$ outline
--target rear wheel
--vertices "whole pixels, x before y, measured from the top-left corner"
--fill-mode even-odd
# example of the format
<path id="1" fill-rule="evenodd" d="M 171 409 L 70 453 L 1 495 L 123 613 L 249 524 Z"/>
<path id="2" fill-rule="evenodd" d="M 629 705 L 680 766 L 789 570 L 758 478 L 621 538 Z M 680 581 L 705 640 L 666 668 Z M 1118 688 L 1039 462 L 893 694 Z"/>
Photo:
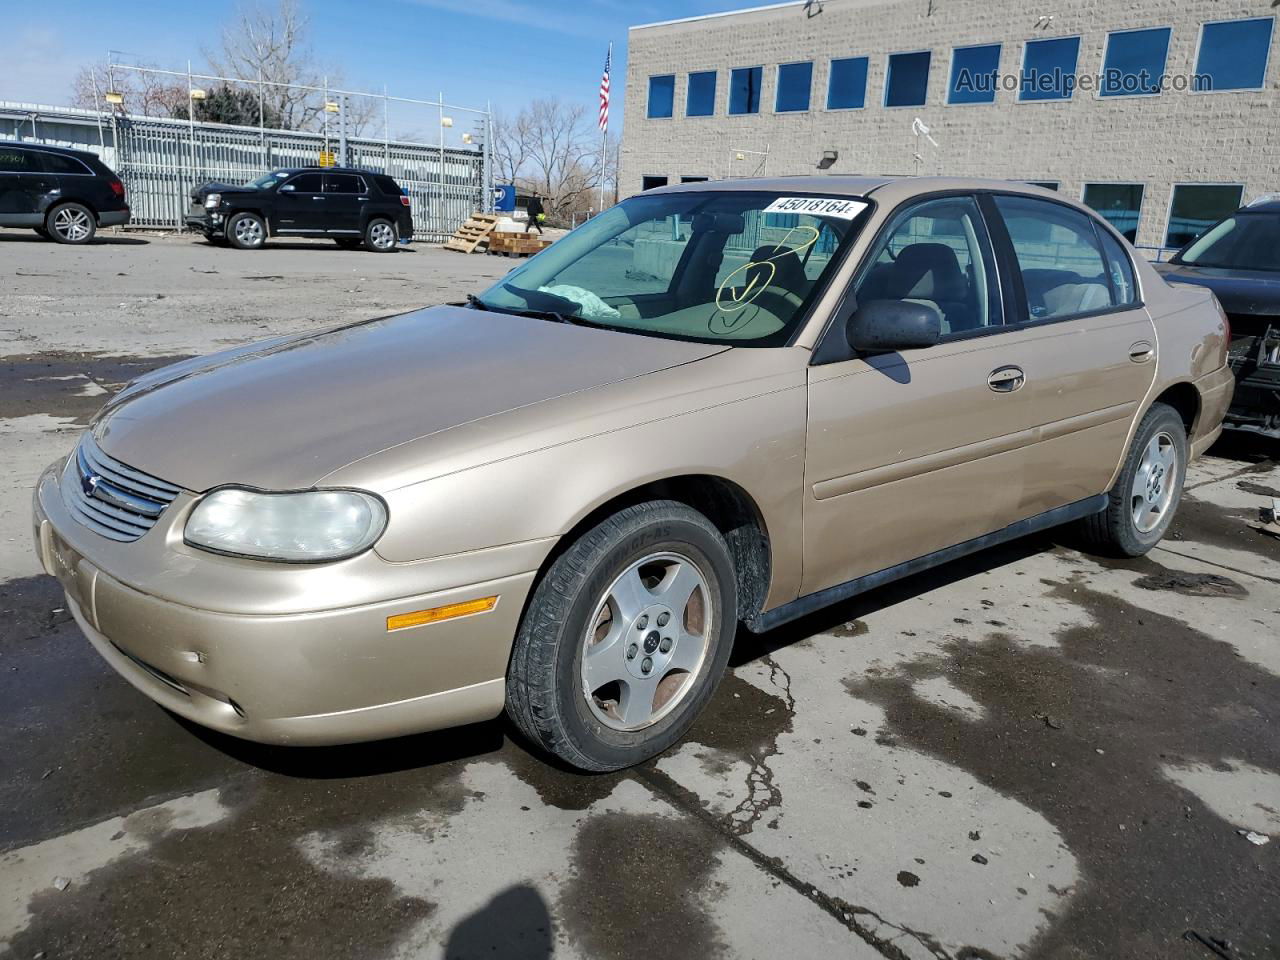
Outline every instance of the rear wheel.
<path id="1" fill-rule="evenodd" d="M 1149 552 L 1165 535 L 1180 502 L 1185 475 L 1188 447 L 1185 426 L 1179 413 L 1167 404 L 1155 403 L 1140 423 L 1117 481 L 1108 496 L 1108 509 L 1080 521 L 1079 529 L 1088 546 L 1102 553 L 1135 558 Z"/>
<path id="2" fill-rule="evenodd" d="M 226 236 L 231 245 L 241 250 L 260 249 L 266 241 L 266 229 L 264 221 L 254 213 L 241 212 L 232 216 L 226 227 Z"/>
<path id="3" fill-rule="evenodd" d="M 507 711 L 528 739 L 576 768 L 605 772 L 633 765 L 664 751 L 684 734 L 714 692 L 724 672 L 737 624 L 735 579 L 729 552 L 719 532 L 705 517 L 685 505 L 670 501 L 655 501 L 626 508 L 586 532 L 554 562 L 536 588 L 517 635 L 507 675 Z"/>
<path id="4" fill-rule="evenodd" d="M 84 205 L 73 202 L 56 205 L 46 216 L 45 228 L 52 239 L 60 243 L 76 245 L 85 244 L 92 240 L 96 232 L 96 222 L 93 213 Z"/>
<path id="5" fill-rule="evenodd" d="M 381 219 L 375 219 L 370 221 L 366 227 L 364 237 L 364 244 L 371 252 L 390 252 L 394 250 L 397 242 L 396 228 L 389 220 Z"/>

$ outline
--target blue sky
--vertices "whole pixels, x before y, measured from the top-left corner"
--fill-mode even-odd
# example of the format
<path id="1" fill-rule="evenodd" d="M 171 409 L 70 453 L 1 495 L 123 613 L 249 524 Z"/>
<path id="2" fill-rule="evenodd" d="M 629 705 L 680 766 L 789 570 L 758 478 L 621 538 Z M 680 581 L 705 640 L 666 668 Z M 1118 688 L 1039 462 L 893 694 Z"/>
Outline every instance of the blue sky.
<path id="1" fill-rule="evenodd" d="M 385 84 L 391 94 L 432 99 L 442 90 L 448 102 L 483 107 L 486 101 L 511 111 L 533 97 L 550 96 L 582 101 L 593 112 L 607 43 L 614 41 L 615 111 L 621 112 L 620 90 L 625 74 L 627 26 L 756 5 L 753 0 L 438 0 L 300 0 L 311 19 L 311 42 L 319 58 L 344 70 L 349 87 L 380 91 Z M 236 0 L 203 0 L 199 3 L 179 3 L 172 0 L 118 0 L 104 8 L 100 0 L 49 0 L 43 3 L 6 4 L 3 68 L 0 72 L 0 99 L 59 104 L 67 102 L 70 77 L 81 64 L 105 58 L 107 49 L 129 51 L 127 59 L 149 61 L 169 69 L 184 69 L 188 56 L 199 65 L 202 46 L 216 47 L 221 25 L 233 15 Z M 397 125 L 415 127 L 418 122 L 405 116 Z"/>

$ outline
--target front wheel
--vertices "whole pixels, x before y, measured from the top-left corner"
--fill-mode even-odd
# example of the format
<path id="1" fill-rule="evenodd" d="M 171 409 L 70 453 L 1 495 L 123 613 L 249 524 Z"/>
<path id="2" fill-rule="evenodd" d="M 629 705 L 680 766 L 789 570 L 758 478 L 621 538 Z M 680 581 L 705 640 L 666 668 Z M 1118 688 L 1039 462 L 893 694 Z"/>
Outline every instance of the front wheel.
<path id="1" fill-rule="evenodd" d="M 390 252 L 394 250 L 397 242 L 396 228 L 390 221 L 383 219 L 374 219 L 369 222 L 366 228 L 364 236 L 364 242 L 367 249 L 374 252 Z"/>
<path id="2" fill-rule="evenodd" d="M 245 250 L 259 249 L 264 245 L 267 233 L 265 223 L 260 217 L 252 213 L 236 213 L 228 222 L 226 226 L 226 238 L 235 248 Z"/>
<path id="3" fill-rule="evenodd" d="M 1186 428 L 1179 413 L 1167 404 L 1155 403 L 1140 422 L 1119 477 L 1109 494 L 1107 510 L 1081 520 L 1080 530 L 1088 546 L 1112 556 L 1135 557 L 1145 555 L 1164 537 L 1180 502 L 1188 458 Z"/>
<path id="4" fill-rule="evenodd" d="M 684 734 L 714 692 L 725 670 L 737 624 L 736 584 L 730 554 L 720 533 L 703 515 L 676 501 L 654 501 L 626 508 L 586 532 L 555 560 L 536 588 L 517 635 L 507 675 L 507 711 L 520 730 L 537 745 L 583 771 L 608 771 L 634 765 L 667 749 Z"/>
<path id="5" fill-rule="evenodd" d="M 84 205 L 73 202 L 60 204 L 52 209 L 46 218 L 45 227 L 51 239 L 64 244 L 80 245 L 90 243 L 96 232 L 96 222 L 93 213 Z"/>

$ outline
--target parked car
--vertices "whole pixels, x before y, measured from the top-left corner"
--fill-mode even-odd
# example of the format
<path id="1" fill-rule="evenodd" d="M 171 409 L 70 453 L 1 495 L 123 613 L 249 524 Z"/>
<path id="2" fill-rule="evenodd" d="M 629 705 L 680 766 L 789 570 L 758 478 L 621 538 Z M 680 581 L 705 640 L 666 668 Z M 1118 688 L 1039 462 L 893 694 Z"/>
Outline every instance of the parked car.
<path id="1" fill-rule="evenodd" d="M 48 239 L 67 244 L 85 244 L 93 239 L 98 227 L 126 225 L 130 216 L 123 183 L 97 156 L 90 152 L 23 142 L 0 142 L 0 227 L 27 227 Z"/>
<path id="2" fill-rule="evenodd" d="M 398 242 L 410 243 L 413 233 L 410 199 L 391 176 L 350 168 L 304 168 L 275 170 L 243 186 L 211 182 L 192 191 L 185 226 L 203 234 L 212 243 L 230 245 L 240 249 L 259 249 L 269 237 L 329 237 L 345 248 L 363 247 L 376 253 L 395 250 Z"/>
<path id="3" fill-rule="evenodd" d="M 129 683 L 177 714 L 235 736 L 276 743 L 319 744 L 375 739 L 493 718 L 505 709 L 532 742 L 585 771 L 624 768 L 672 746 L 714 694 L 740 622 L 759 632 L 908 574 L 1033 531 L 1073 521 L 1098 549 L 1136 557 L 1161 540 L 1178 506 L 1187 464 L 1217 438 L 1232 389 L 1224 317 L 1208 290 L 1165 284 L 1107 223 L 1085 208 L 1034 186 L 979 180 L 816 177 L 701 183 L 649 191 L 602 213 L 467 302 L 253 344 L 144 375 L 108 402 L 71 452 L 39 478 L 34 508 L 39 553 L 91 644 Z"/>
<path id="4" fill-rule="evenodd" d="M 1233 402 L 1226 415 L 1226 426 L 1280 439 L 1280 200 L 1270 199 L 1241 209 L 1204 232 L 1166 262 L 1155 267 L 1169 282 L 1207 286 L 1217 296 L 1230 322 L 1229 364 L 1238 381 Z"/>

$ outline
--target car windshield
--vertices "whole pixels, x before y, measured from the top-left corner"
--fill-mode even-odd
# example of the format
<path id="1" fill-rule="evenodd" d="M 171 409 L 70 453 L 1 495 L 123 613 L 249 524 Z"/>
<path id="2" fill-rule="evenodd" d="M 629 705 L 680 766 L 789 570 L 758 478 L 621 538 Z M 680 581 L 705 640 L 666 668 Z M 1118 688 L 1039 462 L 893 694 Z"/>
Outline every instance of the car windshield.
<path id="1" fill-rule="evenodd" d="M 1280 213 L 1266 212 L 1240 212 L 1216 225 L 1190 244 L 1178 259 L 1182 263 L 1198 266 L 1270 271 L 1280 271 Z"/>
<path id="2" fill-rule="evenodd" d="M 784 343 L 800 320 L 805 306 L 821 289 L 871 204 L 860 198 L 737 191 L 677 192 L 634 196 L 584 224 L 493 286 L 472 304 L 481 308 L 535 315 L 661 337 L 760 346 Z"/>
<path id="3" fill-rule="evenodd" d="M 289 171 L 275 171 L 264 175 L 246 184 L 245 187 L 252 189 L 266 189 L 273 186 L 290 175 Z"/>

